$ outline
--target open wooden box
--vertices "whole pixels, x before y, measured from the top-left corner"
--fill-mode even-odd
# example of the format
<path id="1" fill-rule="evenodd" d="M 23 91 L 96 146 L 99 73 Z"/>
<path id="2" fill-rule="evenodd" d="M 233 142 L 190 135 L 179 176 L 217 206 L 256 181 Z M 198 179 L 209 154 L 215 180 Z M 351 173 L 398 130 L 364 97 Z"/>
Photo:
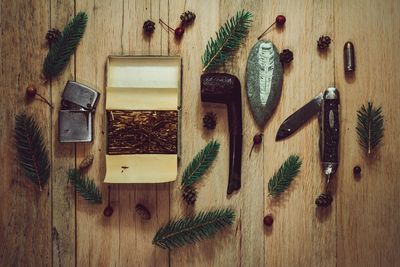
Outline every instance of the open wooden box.
<path id="1" fill-rule="evenodd" d="M 105 183 L 162 183 L 176 180 L 180 149 L 181 85 L 181 58 L 165 56 L 109 56 L 107 64 L 106 110 L 107 116 L 107 146 Z"/>

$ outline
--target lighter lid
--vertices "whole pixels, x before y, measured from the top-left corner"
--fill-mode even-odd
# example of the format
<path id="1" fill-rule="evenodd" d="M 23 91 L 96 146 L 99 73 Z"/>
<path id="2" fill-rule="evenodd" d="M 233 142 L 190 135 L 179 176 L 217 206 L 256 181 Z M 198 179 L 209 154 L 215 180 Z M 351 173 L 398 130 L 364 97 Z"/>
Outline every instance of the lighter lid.
<path id="1" fill-rule="evenodd" d="M 100 93 L 93 89 L 83 84 L 76 82 L 72 81 L 68 81 L 65 87 L 62 95 L 62 99 L 68 101 L 81 107 L 87 110 L 94 110 L 97 104 L 100 94 Z"/>

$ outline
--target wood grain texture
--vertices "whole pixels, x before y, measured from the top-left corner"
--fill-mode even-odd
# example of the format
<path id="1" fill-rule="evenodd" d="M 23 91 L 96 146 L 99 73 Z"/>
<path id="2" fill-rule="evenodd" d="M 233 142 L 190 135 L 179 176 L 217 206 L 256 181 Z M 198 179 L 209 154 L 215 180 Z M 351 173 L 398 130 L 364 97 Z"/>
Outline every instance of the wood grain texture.
<path id="1" fill-rule="evenodd" d="M 397 116 L 400 99 L 398 69 L 400 58 L 397 47 L 400 42 L 400 3 L 396 0 L 329 0 L 325 1 L 259 0 L 207 0 L 203 1 L 187 0 L 59 0 L 16 1 L 0 0 L 0 126 L 0 241 L 0 266 L 396 266 L 400 261 L 398 250 L 400 243 L 399 181 L 396 167 L 397 151 L 400 146 L 397 136 L 400 126 Z M 105 169 L 106 138 L 105 94 L 105 66 L 107 55 L 180 55 L 183 63 L 182 86 L 182 157 L 177 181 L 169 184 L 149 185 L 112 185 L 110 198 L 115 213 L 107 219 L 102 213 L 107 204 L 107 186 L 103 184 Z M 233 59 L 219 70 L 238 76 L 242 84 L 243 130 L 242 189 L 230 197 L 226 196 L 228 176 L 228 126 L 226 106 L 200 103 L 201 57 L 207 42 L 224 22 L 242 8 L 254 13 L 253 26 L 245 42 Z M 339 170 L 334 181 L 335 194 L 332 207 L 322 212 L 315 209 L 314 201 L 325 185 L 319 159 L 317 119 L 313 120 L 287 141 L 275 142 L 275 134 L 281 122 L 319 92 L 334 84 L 341 92 L 341 153 Z M 286 15 L 287 21 L 283 29 L 272 28 L 265 38 L 273 41 L 279 50 L 288 48 L 294 52 L 294 61 L 285 69 L 282 96 L 278 107 L 264 129 L 258 129 L 252 118 L 244 87 L 246 61 L 250 50 L 259 35 L 279 14 Z M 218 206 L 229 206 L 237 211 L 236 223 L 209 240 L 170 251 L 152 245 L 151 241 L 157 229 L 171 218 Z M 90 144 L 59 144 L 58 139 L 58 112 L 62 90 L 69 79 L 85 83 L 102 93 L 95 116 L 94 142 Z M 52 174 L 48 185 L 40 192 L 25 178 L 15 162 L 15 150 L 13 140 L 14 116 L 24 110 L 35 115 L 43 130 L 52 161 Z M 49 26 L 62 28 L 77 11 L 87 11 L 89 19 L 86 32 L 70 64 L 62 75 L 47 85 L 40 80 L 42 63 L 47 50 L 44 37 Z M 373 161 L 364 157 L 356 139 L 356 110 L 370 100 L 383 107 L 385 118 L 385 138 Z M 199 185 L 199 195 L 194 209 L 188 208 L 181 199 L 179 186 L 182 172 L 193 157 L 212 138 L 222 143 L 219 155 Z M 103 196 L 103 205 L 90 205 L 76 195 L 66 179 L 65 170 L 76 165 L 89 153 L 96 157 L 87 174 L 100 186 Z M 280 201 L 272 201 L 267 195 L 267 181 L 290 154 L 299 154 L 303 160 L 301 172 Z M 180 23 L 179 15 L 186 10 L 192 10 L 197 17 L 193 25 L 187 28 L 180 42 L 158 24 L 159 17 L 174 28 Z M 357 69 L 354 77 L 345 77 L 343 69 L 343 44 L 350 40 L 355 44 Z M 55 107 L 52 111 L 42 102 L 24 103 L 24 88 L 31 83 L 37 85 L 40 93 L 51 100 Z M 202 129 L 202 116 L 210 110 L 217 114 L 217 128 L 210 132 Z M 326 54 L 317 52 L 316 41 L 322 35 L 330 35 L 334 41 Z M 150 39 L 142 34 L 142 25 L 147 18 L 156 22 L 156 30 Z M 146 205 L 153 217 L 145 222 L 134 212 L 137 203 Z M 253 135 L 264 132 L 264 143 L 249 156 Z M 261 219 L 270 212 L 276 218 L 273 227 L 266 229 Z M 362 167 L 361 179 L 355 180 L 351 171 L 356 164 Z"/>
<path id="2" fill-rule="evenodd" d="M 337 225 L 337 266 L 391 266 L 398 265 L 400 261 L 398 251 L 400 244 L 400 233 L 397 229 L 400 221 L 400 204 L 398 200 L 400 196 L 397 166 L 399 143 L 398 133 L 400 129 L 400 122 L 398 118 L 400 95 L 400 80 L 397 69 L 400 63 L 400 57 L 397 52 L 397 48 L 400 41 L 399 31 L 400 19 L 400 1 L 358 1 L 352 2 L 336 1 L 334 6 L 335 16 L 335 33 L 337 45 L 335 52 L 337 86 L 341 89 L 343 129 L 341 150 L 347 154 L 342 155 L 340 174 L 341 179 L 338 180 Z M 369 101 L 373 101 L 375 105 L 382 105 L 384 116 L 385 137 L 374 159 L 370 160 L 364 157 L 360 146 L 356 145 L 354 141 L 356 137 L 356 116 L 355 111 Z M 347 41 L 352 41 L 355 46 L 357 68 L 354 77 L 348 77 L 344 75 L 342 58 L 343 44 Z M 360 179 L 356 180 L 352 178 L 352 170 L 355 165 L 360 165 L 362 169 L 362 175 Z M 363 15 L 367 20 L 354 16 L 355 12 Z"/>
<path id="3" fill-rule="evenodd" d="M 76 259 L 76 248 L 75 235 L 76 231 L 75 218 L 75 195 L 73 187 L 69 185 L 66 173 L 68 168 L 72 168 L 76 166 L 75 157 L 75 144 L 63 144 L 59 142 L 58 114 L 61 104 L 61 96 L 67 80 L 75 80 L 75 56 L 72 56 L 70 63 L 62 74 L 51 82 L 51 95 L 54 108 L 52 114 L 52 189 L 52 228 L 51 232 L 52 240 L 52 257 L 53 266 L 74 266 Z M 52 0 L 50 3 L 50 28 L 55 27 L 62 30 L 64 26 L 74 15 L 74 1 L 56 1 Z"/>

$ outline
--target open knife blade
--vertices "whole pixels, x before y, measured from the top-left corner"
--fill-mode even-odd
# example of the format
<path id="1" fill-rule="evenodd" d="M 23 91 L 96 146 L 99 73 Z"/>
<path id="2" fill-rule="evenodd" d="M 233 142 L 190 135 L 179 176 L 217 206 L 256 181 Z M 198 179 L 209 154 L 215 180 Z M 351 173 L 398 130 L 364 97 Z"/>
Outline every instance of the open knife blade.
<path id="1" fill-rule="evenodd" d="M 276 141 L 278 141 L 287 138 L 295 132 L 311 118 L 320 112 L 323 100 L 323 93 L 321 92 L 309 102 L 287 118 L 281 125 L 277 133 L 276 137 Z"/>

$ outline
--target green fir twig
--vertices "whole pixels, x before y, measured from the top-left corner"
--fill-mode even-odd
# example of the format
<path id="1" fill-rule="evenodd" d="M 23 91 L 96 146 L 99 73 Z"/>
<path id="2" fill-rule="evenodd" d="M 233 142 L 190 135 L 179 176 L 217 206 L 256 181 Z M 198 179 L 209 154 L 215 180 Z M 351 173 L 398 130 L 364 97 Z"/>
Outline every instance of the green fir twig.
<path id="1" fill-rule="evenodd" d="M 271 177 L 268 183 L 268 192 L 272 197 L 276 198 L 288 188 L 295 177 L 300 172 L 300 168 L 302 164 L 301 159 L 296 155 L 291 155 L 284 163 L 279 169 L 278 171 L 274 173 L 273 177 Z"/>
<path id="2" fill-rule="evenodd" d="M 48 153 L 41 130 L 34 118 L 23 113 L 21 113 L 15 117 L 15 138 L 19 164 L 28 178 L 33 182 L 38 185 L 40 190 L 41 190 L 49 178 L 50 174 L 50 165 Z"/>
<path id="3" fill-rule="evenodd" d="M 93 180 L 89 179 L 89 177 L 85 176 L 83 176 L 79 170 L 75 169 L 71 169 L 69 170 L 68 171 L 68 178 L 70 182 L 74 187 L 77 193 L 90 203 L 95 204 L 101 204 L 102 202 L 102 196 L 100 191 Z"/>
<path id="4" fill-rule="evenodd" d="M 383 124 L 384 117 L 382 114 L 382 107 L 375 108 L 372 102 L 368 102 L 367 107 L 363 105 L 357 112 L 357 117 L 358 121 L 357 124 L 356 129 L 359 139 L 359 143 L 366 153 L 368 155 L 370 155 L 374 149 L 378 146 L 384 135 L 384 131 Z"/>
<path id="5" fill-rule="evenodd" d="M 207 44 L 206 49 L 202 58 L 203 67 L 203 71 L 207 71 L 215 69 L 220 65 L 226 62 L 233 54 L 239 47 L 242 42 L 247 35 L 251 26 L 252 18 L 252 14 L 249 12 L 243 10 L 238 12 L 237 12 L 235 16 L 231 17 L 219 30 L 216 34 L 216 39 L 211 38 Z"/>
<path id="6" fill-rule="evenodd" d="M 175 248 L 200 241 L 210 237 L 226 226 L 233 224 L 235 217 L 235 212 L 229 208 L 221 208 L 215 210 L 203 211 L 196 215 L 195 216 L 172 220 L 158 230 L 153 240 L 153 244 L 165 249 Z"/>
<path id="7" fill-rule="evenodd" d="M 218 153 L 220 145 L 217 141 L 212 140 L 197 154 L 189 164 L 182 175 L 182 179 L 181 183 L 182 187 L 186 186 L 190 186 L 197 182 L 201 177 L 207 170 L 215 159 Z"/>
<path id="8" fill-rule="evenodd" d="M 59 39 L 51 45 L 51 46 L 43 65 L 43 73 L 46 79 L 50 79 L 60 74 L 64 70 L 68 63 L 72 54 L 73 54 L 81 39 L 84 33 L 86 26 L 88 18 L 86 12 L 79 12 L 65 27 Z"/>

